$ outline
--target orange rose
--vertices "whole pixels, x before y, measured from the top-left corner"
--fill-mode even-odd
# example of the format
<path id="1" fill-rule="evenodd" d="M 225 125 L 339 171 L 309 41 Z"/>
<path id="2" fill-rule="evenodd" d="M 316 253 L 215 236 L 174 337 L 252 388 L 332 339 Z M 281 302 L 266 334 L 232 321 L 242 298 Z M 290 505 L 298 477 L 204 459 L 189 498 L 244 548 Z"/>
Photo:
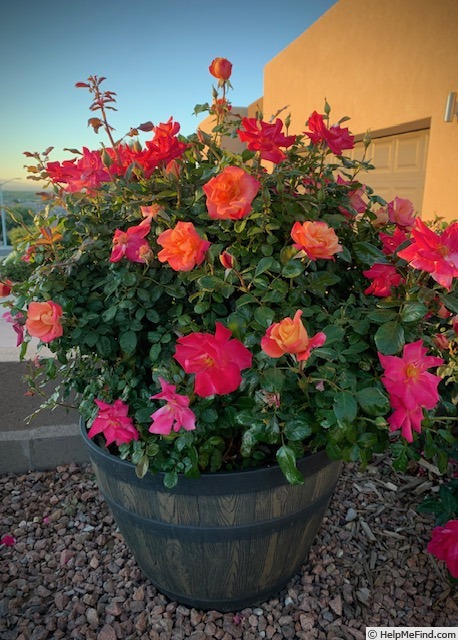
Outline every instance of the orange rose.
<path id="1" fill-rule="evenodd" d="M 252 202 L 259 190 L 260 186 L 259 181 L 242 169 L 236 166 L 228 166 L 217 176 L 211 179 L 202 187 L 207 197 L 206 204 L 210 218 L 215 219 L 227 219 L 238 220 L 248 215 L 252 209 Z"/>
<path id="2" fill-rule="evenodd" d="M 214 59 L 209 67 L 210 73 L 221 82 L 227 81 L 230 78 L 232 69 L 232 63 L 225 58 L 218 57 Z"/>
<path id="3" fill-rule="evenodd" d="M 164 212 L 164 208 L 160 205 L 156 203 L 151 204 L 153 205 L 145 206 L 140 206 L 142 216 L 146 219 L 140 224 L 148 224 L 152 219 L 156 219 L 159 214 L 160 213 Z"/>
<path id="4" fill-rule="evenodd" d="M 43 342 L 49 342 L 63 335 L 63 330 L 60 321 L 63 312 L 60 305 L 52 301 L 46 302 L 31 302 L 27 311 L 26 327 L 30 335 L 38 338 Z"/>
<path id="5" fill-rule="evenodd" d="M 287 353 L 291 354 L 296 356 L 298 361 L 308 360 L 312 349 L 323 345 L 326 339 L 326 335 L 322 332 L 317 333 L 314 337 L 310 338 L 301 320 L 302 310 L 298 310 L 295 314 L 294 319 L 286 318 L 281 321 L 270 326 L 261 341 L 261 346 L 264 352 L 271 357 L 277 358 Z"/>
<path id="6" fill-rule="evenodd" d="M 296 221 L 291 231 L 291 237 L 295 242 L 294 247 L 299 250 L 303 250 L 309 259 L 313 261 L 317 259 L 333 259 L 333 255 L 344 250 L 339 243 L 335 231 L 324 222 L 320 221 L 307 221 L 302 223 Z"/>
<path id="7" fill-rule="evenodd" d="M 171 268 L 176 271 L 189 271 L 197 265 L 201 264 L 205 258 L 205 254 L 211 243 L 205 240 L 200 237 L 192 223 L 179 221 L 176 225 L 174 229 L 169 229 L 165 231 L 158 236 L 157 241 L 163 248 L 157 255 L 160 262 L 168 262 Z"/>

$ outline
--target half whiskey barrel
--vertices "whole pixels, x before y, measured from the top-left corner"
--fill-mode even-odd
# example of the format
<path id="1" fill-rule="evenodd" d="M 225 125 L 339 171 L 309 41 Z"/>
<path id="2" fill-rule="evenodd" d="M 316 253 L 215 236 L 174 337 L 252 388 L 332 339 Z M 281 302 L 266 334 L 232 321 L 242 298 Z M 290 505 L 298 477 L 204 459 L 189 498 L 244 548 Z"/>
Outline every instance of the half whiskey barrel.
<path id="1" fill-rule="evenodd" d="M 206 474 L 197 479 L 180 478 L 176 487 L 168 489 L 163 486 L 163 474 L 150 474 L 139 480 L 133 464 L 113 456 L 88 438 L 86 428 L 82 423 L 82 434 L 87 446 L 100 491 L 110 507 L 117 525 L 140 568 L 160 592 L 172 600 L 204 610 L 235 611 L 260 603 L 279 592 L 301 567 L 319 528 L 340 474 L 341 461 L 332 461 L 322 452 L 302 458 L 297 464 L 305 479 L 303 485 L 289 485 L 278 466 L 233 472 Z"/>

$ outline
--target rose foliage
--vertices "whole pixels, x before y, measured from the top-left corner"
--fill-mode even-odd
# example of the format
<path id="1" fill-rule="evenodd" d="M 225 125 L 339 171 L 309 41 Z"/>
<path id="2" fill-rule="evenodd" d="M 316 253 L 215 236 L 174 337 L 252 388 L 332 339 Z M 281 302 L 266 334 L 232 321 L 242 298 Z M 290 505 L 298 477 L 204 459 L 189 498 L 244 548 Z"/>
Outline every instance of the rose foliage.
<path id="1" fill-rule="evenodd" d="M 60 380 L 50 403 L 75 403 L 88 426 L 90 437 L 101 438 L 111 452 L 135 463 L 138 475 L 165 471 L 165 485 L 174 486 L 180 474 L 196 478 L 202 473 L 253 467 L 277 461 L 290 482 L 302 482 L 295 461 L 308 452 L 325 449 L 331 458 L 368 464 L 373 454 L 391 449 L 395 467 L 401 470 L 422 453 L 442 469 L 447 466 L 446 448 L 453 443 L 456 408 L 458 225 L 425 225 L 405 198 L 386 203 L 366 185 L 367 160 L 350 160 L 344 153 L 354 146 L 354 138 L 342 122 L 332 123 L 327 103 L 322 114 L 314 111 L 297 132 L 289 132 L 288 118 L 242 117 L 233 111 L 226 97 L 232 65 L 219 57 L 209 67 L 219 86 L 213 88 L 213 104 L 196 106 L 196 113 L 207 111 L 215 118 L 213 132 L 180 136 L 180 126 L 172 118 L 162 124 L 143 123 L 116 142 L 106 112 L 114 110 L 115 94 L 101 89 L 104 78 L 93 76 L 77 85 L 93 95 L 89 125 L 108 134 L 109 144 L 97 150 L 84 149 L 71 160 L 49 161 L 50 152 L 25 154 L 36 163 L 27 167 L 35 179 L 46 180 L 55 192 L 47 207 L 36 217 L 36 229 L 6 262 L 27 261 L 31 276 L 25 281 L 3 278 L 8 318 L 17 334 L 23 358 L 33 335 L 49 348 L 55 357 L 41 357 L 32 366 L 30 383 L 37 388 L 50 378 Z M 246 150 L 237 154 L 224 147 L 228 136 L 239 140 Z"/>

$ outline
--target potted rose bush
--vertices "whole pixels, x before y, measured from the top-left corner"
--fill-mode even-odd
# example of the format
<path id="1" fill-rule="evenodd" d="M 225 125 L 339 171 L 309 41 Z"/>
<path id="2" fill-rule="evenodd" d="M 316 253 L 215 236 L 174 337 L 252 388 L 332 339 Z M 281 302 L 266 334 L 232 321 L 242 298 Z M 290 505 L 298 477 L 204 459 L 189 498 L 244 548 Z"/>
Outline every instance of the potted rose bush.
<path id="1" fill-rule="evenodd" d="M 305 119 L 301 132 L 289 132 L 288 118 L 240 117 L 227 100 L 232 64 L 219 57 L 209 67 L 217 81 L 212 103 L 196 106 L 196 113 L 208 112 L 214 117 L 214 131 L 183 136 L 175 120 L 156 125 L 146 121 L 118 141 L 106 115 L 115 108 L 115 93 L 103 90 L 104 78 L 94 76 L 76 85 L 92 94 L 90 126 L 106 131 L 108 143 L 97 150 L 81 149 L 71 161 L 50 161 L 51 147 L 42 154 L 30 153 L 32 178 L 46 181 L 54 192 L 45 209 L 36 216 L 36 229 L 3 266 L 3 291 L 14 295 L 7 302 L 8 318 L 17 332 L 23 358 L 31 336 L 39 338 L 55 355 L 35 362 L 29 381 L 36 388 L 48 378 L 61 380 L 49 403 L 66 403 L 75 396 L 90 439 L 100 438 L 110 454 L 134 464 L 139 477 L 161 474 L 161 482 L 171 491 L 189 478 L 279 465 L 288 483 L 298 486 L 305 480 L 297 462 L 308 454 L 324 451 L 328 459 L 368 463 L 374 454 L 390 449 L 395 467 L 402 470 L 422 453 L 444 471 L 448 462 L 447 449 L 455 440 L 457 323 L 458 225 L 426 224 L 402 196 L 387 203 L 366 185 L 370 163 L 344 157 L 355 141 L 342 118 L 333 124 L 329 105 Z M 26 261 L 31 269 L 27 281 L 14 281 L 14 261 Z M 225 149 L 226 137 L 238 138 L 246 147 L 238 155 Z M 149 140 L 140 144 L 139 132 L 151 132 Z"/>

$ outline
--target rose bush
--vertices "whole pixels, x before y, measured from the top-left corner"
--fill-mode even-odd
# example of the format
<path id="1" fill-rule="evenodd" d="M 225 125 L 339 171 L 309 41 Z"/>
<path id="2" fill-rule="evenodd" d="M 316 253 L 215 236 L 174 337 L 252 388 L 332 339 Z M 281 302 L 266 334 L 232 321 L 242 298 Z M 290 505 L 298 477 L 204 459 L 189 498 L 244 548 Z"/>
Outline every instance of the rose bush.
<path id="1" fill-rule="evenodd" d="M 367 464 L 375 453 L 391 450 L 394 466 L 401 470 L 422 454 L 444 471 L 448 463 L 447 448 L 454 443 L 456 418 L 458 225 L 424 224 L 415 213 L 412 204 L 399 197 L 388 204 L 365 184 L 370 163 L 344 157 L 355 141 L 341 119 L 332 125 L 327 103 L 322 114 L 313 111 L 300 133 L 289 133 L 288 119 L 239 116 L 226 99 L 232 64 L 219 57 L 209 67 L 217 81 L 212 104 L 198 105 L 196 113 L 208 112 L 216 118 L 213 132 L 181 136 L 174 120 L 154 126 L 150 121 L 130 130 L 127 137 L 116 141 L 106 113 L 115 106 L 115 93 L 101 90 L 104 78 L 94 76 L 76 85 L 92 93 L 90 127 L 107 132 L 109 144 L 97 150 L 82 149 L 72 160 L 50 161 L 50 151 L 25 154 L 36 162 L 28 167 L 34 179 L 46 180 L 55 192 L 47 207 L 36 216 L 36 229 L 5 263 L 0 291 L 7 292 L 7 317 L 18 334 L 23 359 L 31 336 L 39 337 L 55 357 L 41 357 L 33 366 L 29 383 L 36 389 L 50 378 L 61 380 L 48 404 L 66 403 L 73 393 L 92 438 L 101 435 L 112 453 L 133 461 L 139 474 L 162 471 L 169 488 L 184 476 L 270 464 L 277 461 L 290 482 L 302 482 L 295 461 L 308 452 L 325 449 L 330 457 Z M 28 280 L 11 282 L 14 263 L 23 260 L 31 267 Z M 220 143 L 229 135 L 247 145 L 241 154 L 230 152 Z M 152 132 L 151 138 L 141 145 L 140 132 Z"/>

